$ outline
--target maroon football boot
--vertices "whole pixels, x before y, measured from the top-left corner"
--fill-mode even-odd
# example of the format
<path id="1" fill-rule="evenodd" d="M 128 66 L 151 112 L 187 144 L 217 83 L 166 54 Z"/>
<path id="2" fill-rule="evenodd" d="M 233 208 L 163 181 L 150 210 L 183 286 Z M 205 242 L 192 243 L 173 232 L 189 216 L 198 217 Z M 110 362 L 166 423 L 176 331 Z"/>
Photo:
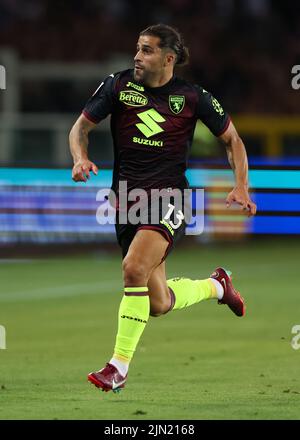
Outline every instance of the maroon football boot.
<path id="1" fill-rule="evenodd" d="M 94 384 L 97 388 L 101 388 L 103 391 L 107 392 L 111 390 L 115 393 L 120 391 L 125 385 L 127 378 L 127 374 L 125 377 L 121 376 L 119 372 L 116 367 L 109 363 L 107 363 L 105 367 L 97 372 L 93 372 L 89 373 L 87 377 L 90 382 Z"/>
<path id="2" fill-rule="evenodd" d="M 231 278 L 231 272 L 224 269 L 224 268 L 219 267 L 210 275 L 210 277 L 220 282 L 224 290 L 224 294 L 222 299 L 217 301 L 220 304 L 227 304 L 230 309 L 238 316 L 244 316 L 246 308 L 243 297 L 241 296 L 239 292 L 234 289 Z"/>

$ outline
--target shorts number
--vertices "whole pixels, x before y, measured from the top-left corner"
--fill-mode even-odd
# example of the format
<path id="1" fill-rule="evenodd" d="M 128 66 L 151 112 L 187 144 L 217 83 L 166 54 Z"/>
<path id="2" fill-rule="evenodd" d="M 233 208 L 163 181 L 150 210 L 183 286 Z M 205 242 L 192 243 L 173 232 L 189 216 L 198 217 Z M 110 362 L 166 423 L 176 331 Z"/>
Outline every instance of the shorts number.
<path id="1" fill-rule="evenodd" d="M 164 218 L 164 220 L 168 221 L 168 222 L 173 229 L 177 229 L 181 226 L 182 222 L 184 219 L 184 215 L 181 210 L 178 210 L 177 214 L 175 215 L 178 221 L 175 225 L 171 220 L 169 220 L 175 208 L 175 206 L 169 203 L 168 206 L 169 209 L 167 213 Z"/>

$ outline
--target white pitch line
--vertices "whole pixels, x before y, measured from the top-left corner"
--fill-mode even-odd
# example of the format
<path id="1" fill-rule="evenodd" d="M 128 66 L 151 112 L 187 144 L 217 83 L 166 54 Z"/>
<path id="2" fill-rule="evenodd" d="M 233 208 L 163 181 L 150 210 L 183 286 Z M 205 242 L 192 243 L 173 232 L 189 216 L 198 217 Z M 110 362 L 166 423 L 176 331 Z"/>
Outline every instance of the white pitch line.
<path id="1" fill-rule="evenodd" d="M 105 294 L 108 288 L 110 290 L 113 288 L 116 292 L 120 291 L 120 294 L 123 289 L 121 279 L 118 283 L 115 279 L 111 281 L 107 280 L 94 283 L 75 284 L 47 287 L 25 291 L 21 291 L 2 293 L 0 295 L 0 303 L 9 302 L 40 300 L 70 297 L 92 294 Z"/>

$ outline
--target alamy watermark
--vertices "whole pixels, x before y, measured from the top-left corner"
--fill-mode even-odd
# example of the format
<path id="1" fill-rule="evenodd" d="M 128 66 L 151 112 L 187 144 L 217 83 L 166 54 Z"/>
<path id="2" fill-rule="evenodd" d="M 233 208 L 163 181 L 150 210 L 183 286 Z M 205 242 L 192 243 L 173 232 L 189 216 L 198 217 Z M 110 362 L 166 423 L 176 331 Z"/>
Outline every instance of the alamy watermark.
<path id="1" fill-rule="evenodd" d="M 6 88 L 6 71 L 4 66 L 0 65 L 0 90 L 5 90 Z"/>
<path id="2" fill-rule="evenodd" d="M 4 326 L 2 325 L 0 325 L 0 349 L 6 349 L 6 331 Z"/>
<path id="3" fill-rule="evenodd" d="M 291 333 L 296 335 L 292 338 L 291 342 L 291 345 L 294 350 L 296 350 L 300 349 L 300 325 L 294 325 L 292 328 Z"/>
<path id="4" fill-rule="evenodd" d="M 152 189 L 148 191 L 138 188 L 128 191 L 126 181 L 120 181 L 118 186 L 117 193 L 106 188 L 98 191 L 96 199 L 100 204 L 96 213 L 96 221 L 101 225 L 119 223 L 117 224 L 146 225 L 152 225 L 167 230 L 173 236 L 178 228 L 185 224 L 185 235 L 200 235 L 204 230 L 204 189 L 184 189 L 184 190 L 168 188 L 162 189 Z"/>
<path id="5" fill-rule="evenodd" d="M 300 88 L 300 65 L 294 65 L 292 68 L 291 73 L 294 75 L 291 81 L 291 85 L 294 90 L 299 90 Z"/>

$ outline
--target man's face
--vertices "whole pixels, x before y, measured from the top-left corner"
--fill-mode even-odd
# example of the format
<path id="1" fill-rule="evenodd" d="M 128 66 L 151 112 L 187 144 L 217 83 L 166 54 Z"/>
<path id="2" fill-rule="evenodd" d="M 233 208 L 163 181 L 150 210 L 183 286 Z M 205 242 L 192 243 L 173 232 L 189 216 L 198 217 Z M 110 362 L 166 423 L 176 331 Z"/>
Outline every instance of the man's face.
<path id="1" fill-rule="evenodd" d="M 137 82 L 146 83 L 154 77 L 161 75 L 165 65 L 166 59 L 166 55 L 163 49 L 162 50 L 159 46 L 160 39 L 158 37 L 145 35 L 146 36 L 140 36 L 137 45 L 137 52 L 134 58 L 134 78 Z"/>

